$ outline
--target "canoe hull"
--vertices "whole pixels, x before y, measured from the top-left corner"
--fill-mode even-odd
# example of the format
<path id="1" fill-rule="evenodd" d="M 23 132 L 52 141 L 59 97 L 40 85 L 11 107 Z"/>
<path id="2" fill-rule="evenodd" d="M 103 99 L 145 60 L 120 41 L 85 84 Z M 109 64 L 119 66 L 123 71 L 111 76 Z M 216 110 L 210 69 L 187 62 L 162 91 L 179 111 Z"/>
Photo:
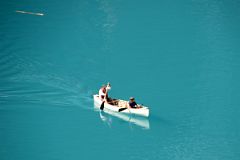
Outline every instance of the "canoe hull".
<path id="1" fill-rule="evenodd" d="M 111 117 L 114 116 L 112 117 L 116 117 L 124 121 L 129 122 L 129 123 L 137 126 L 142 128 L 143 129 L 150 129 L 150 123 L 148 119 L 148 118 L 140 116 L 132 116 L 131 114 L 127 114 L 119 112 L 115 112 L 110 110 L 106 110 L 105 108 L 104 113 L 100 111 L 99 104 L 95 104 L 94 102 L 94 111 L 100 112 L 99 113 L 99 115 L 102 121 L 108 124 L 108 125 L 111 124 L 112 120 Z M 110 118 L 109 116 L 110 116 L 111 116 Z"/>

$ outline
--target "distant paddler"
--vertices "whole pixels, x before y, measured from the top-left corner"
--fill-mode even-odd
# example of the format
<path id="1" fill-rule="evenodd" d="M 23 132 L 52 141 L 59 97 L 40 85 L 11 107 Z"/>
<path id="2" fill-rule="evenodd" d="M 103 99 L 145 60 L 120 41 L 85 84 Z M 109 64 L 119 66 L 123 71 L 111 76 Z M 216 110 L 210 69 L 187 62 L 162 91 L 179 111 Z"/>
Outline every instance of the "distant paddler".
<path id="1" fill-rule="evenodd" d="M 107 85 L 102 85 L 102 86 L 99 90 L 99 97 L 100 97 L 102 101 L 108 101 L 109 100 L 108 93 L 108 92 L 111 88 L 111 87 L 110 83 L 107 83 Z"/>
<path id="2" fill-rule="evenodd" d="M 28 14 L 39 16 L 44 16 L 44 14 L 42 13 L 37 13 L 24 11 L 18 10 L 16 10 L 17 13 Z"/>
<path id="3" fill-rule="evenodd" d="M 107 85 L 104 85 L 100 88 L 99 93 L 99 98 L 101 99 L 102 103 L 100 107 L 101 111 L 102 110 L 104 109 L 104 105 L 105 101 L 107 104 L 109 100 L 108 93 L 108 92 L 111 88 L 111 86 L 109 82 Z"/>

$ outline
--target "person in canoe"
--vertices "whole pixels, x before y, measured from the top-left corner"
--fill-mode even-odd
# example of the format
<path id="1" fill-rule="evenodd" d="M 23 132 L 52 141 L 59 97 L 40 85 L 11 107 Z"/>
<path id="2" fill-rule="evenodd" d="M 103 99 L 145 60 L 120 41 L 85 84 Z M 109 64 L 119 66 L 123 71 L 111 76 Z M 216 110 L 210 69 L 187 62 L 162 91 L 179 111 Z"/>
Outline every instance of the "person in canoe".
<path id="1" fill-rule="evenodd" d="M 99 90 L 99 96 L 101 99 L 102 100 L 106 100 L 107 103 L 109 99 L 108 95 L 108 92 L 111 88 L 111 86 L 109 82 L 107 85 L 103 85 Z"/>
<path id="2" fill-rule="evenodd" d="M 135 102 L 135 98 L 134 97 L 130 97 L 129 106 L 131 108 L 142 108 Z"/>

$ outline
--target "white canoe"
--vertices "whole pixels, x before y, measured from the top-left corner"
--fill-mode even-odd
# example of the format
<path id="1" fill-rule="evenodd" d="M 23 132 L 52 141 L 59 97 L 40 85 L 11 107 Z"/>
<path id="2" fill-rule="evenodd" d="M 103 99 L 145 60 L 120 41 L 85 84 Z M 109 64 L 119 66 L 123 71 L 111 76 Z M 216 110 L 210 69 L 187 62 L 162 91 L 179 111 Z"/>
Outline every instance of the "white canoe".
<path id="1" fill-rule="evenodd" d="M 108 103 L 104 103 L 104 109 L 110 110 L 115 112 L 119 112 L 119 109 L 124 108 L 128 108 L 126 109 L 121 111 L 121 113 L 131 114 L 147 117 L 149 116 L 149 111 L 148 107 L 144 106 L 143 106 L 140 108 L 129 108 L 127 106 L 128 103 L 128 102 L 123 100 L 119 100 L 118 105 L 113 105 Z M 95 105 L 96 104 L 98 104 L 99 109 L 103 101 L 100 99 L 98 95 L 93 95 Z"/>

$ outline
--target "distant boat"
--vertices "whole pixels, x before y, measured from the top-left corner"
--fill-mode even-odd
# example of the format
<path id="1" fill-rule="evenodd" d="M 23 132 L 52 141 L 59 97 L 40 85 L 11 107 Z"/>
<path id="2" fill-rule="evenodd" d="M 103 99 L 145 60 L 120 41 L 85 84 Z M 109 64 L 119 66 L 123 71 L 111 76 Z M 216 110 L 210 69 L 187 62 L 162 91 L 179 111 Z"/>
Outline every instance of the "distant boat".
<path id="1" fill-rule="evenodd" d="M 140 108 L 129 108 L 128 106 L 128 102 L 123 100 L 118 99 L 116 100 L 116 104 L 102 103 L 104 102 L 100 99 L 99 95 L 95 94 L 97 95 L 93 95 L 94 99 L 94 103 L 99 105 L 97 106 L 100 108 L 101 108 L 103 104 L 104 106 L 104 110 L 110 110 L 115 112 L 119 112 L 127 114 L 132 114 L 141 116 L 146 117 L 150 116 L 149 115 L 149 108 L 145 106 L 141 106 Z"/>
<path id="2" fill-rule="evenodd" d="M 44 14 L 42 13 L 38 13 L 30 12 L 18 10 L 16 11 L 17 13 L 28 14 L 40 16 L 44 16 Z"/>

